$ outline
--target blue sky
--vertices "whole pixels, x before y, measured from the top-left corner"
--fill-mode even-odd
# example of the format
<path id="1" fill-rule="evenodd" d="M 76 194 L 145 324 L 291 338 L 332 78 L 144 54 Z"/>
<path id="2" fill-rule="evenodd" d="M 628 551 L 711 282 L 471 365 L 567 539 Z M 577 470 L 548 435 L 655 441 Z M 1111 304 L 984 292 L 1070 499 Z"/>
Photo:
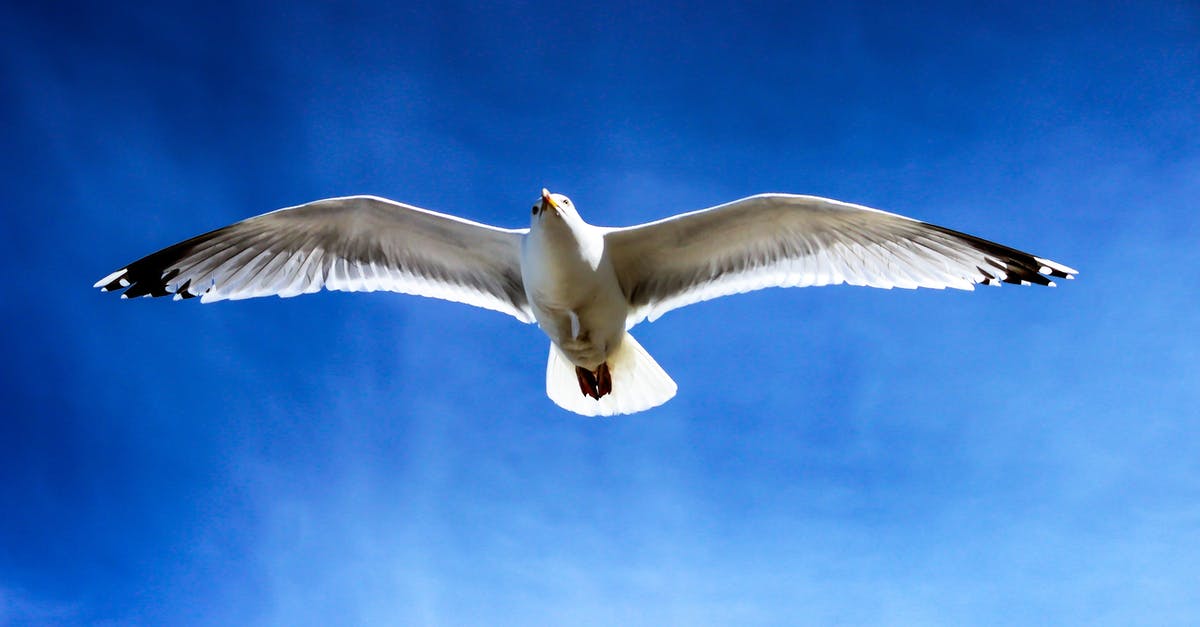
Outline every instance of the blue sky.
<path id="1" fill-rule="evenodd" d="M 1186 2 L 1049 4 L 705 6 L 634 3 L 572 8 L 535 4 L 82 3 L 0 8 L 0 114 L 4 118 L 2 262 L 10 277 L 0 303 L 5 342 L 0 441 L 0 624 L 29 624 L 1194 624 L 1200 614 L 1200 419 L 1197 239 L 1200 235 L 1200 10 Z M 213 304 L 124 301 L 89 289 L 94 280 L 147 252 L 247 216 L 324 197 L 368 192 L 506 227 L 524 226 L 541 186 L 570 195 L 593 224 L 630 225 L 764 191 L 819 194 L 899 212 L 999 241 L 1079 268 L 1081 278 L 1054 290 L 1006 287 L 972 293 L 831 288 L 765 291 L 693 306 L 637 328 L 638 338 L 680 385 L 680 395 L 659 410 L 595 421 L 562 412 L 543 395 L 546 338 L 502 314 L 398 294 L 330 294 Z"/>

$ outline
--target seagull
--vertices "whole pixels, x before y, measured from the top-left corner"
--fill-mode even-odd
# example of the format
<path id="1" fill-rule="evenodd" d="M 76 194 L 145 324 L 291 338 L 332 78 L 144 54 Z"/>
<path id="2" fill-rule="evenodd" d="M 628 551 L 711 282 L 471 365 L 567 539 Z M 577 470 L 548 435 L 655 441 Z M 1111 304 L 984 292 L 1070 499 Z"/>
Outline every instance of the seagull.
<path id="1" fill-rule="evenodd" d="M 94 283 L 104 292 L 123 289 L 122 298 L 167 296 L 211 302 L 274 295 L 287 298 L 324 289 L 343 291 L 390 291 L 451 300 L 506 313 L 525 323 L 537 323 L 551 341 L 545 382 L 548 397 L 562 408 L 586 416 L 629 414 L 660 406 L 676 394 L 676 384 L 628 331 L 642 320 L 653 321 L 672 309 L 722 296 L 766 288 L 845 284 L 885 288 L 973 289 L 976 284 L 1056 285 L 1051 279 L 1073 279 L 1078 271 L 1059 263 L 960 232 L 880 210 L 815 196 L 774 193 L 762 194 L 636 226 L 617 228 L 588 225 L 568 197 L 544 189 L 532 208 L 530 228 L 504 229 L 378 197 L 362 195 L 326 199 L 270 212 L 180 242 L 131 263 Z"/>

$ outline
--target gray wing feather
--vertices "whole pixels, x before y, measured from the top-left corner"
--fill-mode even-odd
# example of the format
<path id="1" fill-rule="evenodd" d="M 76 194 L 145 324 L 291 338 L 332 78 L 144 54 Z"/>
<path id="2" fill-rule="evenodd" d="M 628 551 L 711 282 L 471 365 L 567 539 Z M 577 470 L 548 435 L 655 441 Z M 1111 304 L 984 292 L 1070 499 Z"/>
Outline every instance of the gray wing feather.
<path id="1" fill-rule="evenodd" d="M 326 289 L 344 291 L 392 291 L 451 300 L 508 313 L 525 322 L 533 321 L 521 278 L 520 251 L 524 230 L 501 229 L 371 196 L 355 196 L 322 200 L 257 216 L 176 244 L 136 261 L 94 284 L 105 291 L 125 288 L 122 298 L 172 295 L 177 299 L 199 296 L 203 302 L 273 295 L 289 297 Z"/>
<path id="2" fill-rule="evenodd" d="M 951 288 L 973 290 L 975 284 L 1019 283 L 1054 286 L 1049 277 L 1072 279 L 1077 271 L 1064 265 L 976 237 L 895 214 L 819 197 L 781 194 L 764 194 L 642 225 L 607 231 L 605 244 L 631 309 L 628 326 L 647 318 L 653 321 L 671 309 L 721 296 L 771 287 L 834 285 L 842 283 L 883 288 Z"/>

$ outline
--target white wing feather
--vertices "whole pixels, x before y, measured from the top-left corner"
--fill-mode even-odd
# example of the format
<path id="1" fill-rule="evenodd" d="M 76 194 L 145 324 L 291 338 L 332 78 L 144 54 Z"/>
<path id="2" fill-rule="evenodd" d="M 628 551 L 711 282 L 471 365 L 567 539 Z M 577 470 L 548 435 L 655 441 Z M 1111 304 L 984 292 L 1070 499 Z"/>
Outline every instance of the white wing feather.
<path id="1" fill-rule="evenodd" d="M 631 308 L 627 327 L 648 318 L 652 321 L 672 309 L 721 296 L 771 287 L 814 286 L 844 283 L 884 288 L 951 288 L 972 290 L 977 283 L 998 285 L 1003 282 L 1054 286 L 1047 276 L 1070 279 L 1078 272 L 1061 264 L 959 232 L 879 210 L 818 197 L 781 194 L 764 194 L 634 227 L 608 230 L 604 243 Z"/>
<path id="2" fill-rule="evenodd" d="M 156 252 L 105 277 L 94 285 L 106 291 L 127 288 L 122 297 L 174 295 L 176 299 L 200 296 L 203 302 L 274 295 L 289 297 L 326 289 L 344 291 L 392 291 L 460 302 L 507 313 L 525 322 L 534 322 L 521 279 L 520 250 L 524 230 L 502 229 L 372 196 L 354 196 L 322 200 L 257 216 L 196 237 Z"/>

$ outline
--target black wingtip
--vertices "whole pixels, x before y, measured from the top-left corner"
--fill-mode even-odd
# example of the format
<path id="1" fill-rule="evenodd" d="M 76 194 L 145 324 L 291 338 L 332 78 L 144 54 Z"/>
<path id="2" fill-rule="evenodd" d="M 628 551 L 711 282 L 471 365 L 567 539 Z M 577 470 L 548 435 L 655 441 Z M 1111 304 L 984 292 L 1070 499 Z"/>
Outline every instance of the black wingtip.
<path id="1" fill-rule="evenodd" d="M 124 289 L 121 298 L 174 296 L 180 299 L 189 299 L 201 294 L 189 291 L 190 280 L 177 286 L 170 284 L 180 273 L 180 268 L 175 266 L 197 246 L 209 241 L 231 227 L 224 227 L 192 238 L 148 255 L 105 277 L 96 283 L 93 287 L 100 287 L 102 292 L 110 292 Z"/>
<path id="2" fill-rule="evenodd" d="M 987 262 L 994 270 L 979 269 L 984 277 L 984 284 L 997 285 L 1001 282 L 1019 285 L 1036 285 L 1053 287 L 1057 284 L 1050 278 L 1073 279 L 1076 271 L 1060 264 L 987 240 L 940 226 L 928 224 L 934 229 L 968 241 L 975 247 L 987 255 Z"/>

